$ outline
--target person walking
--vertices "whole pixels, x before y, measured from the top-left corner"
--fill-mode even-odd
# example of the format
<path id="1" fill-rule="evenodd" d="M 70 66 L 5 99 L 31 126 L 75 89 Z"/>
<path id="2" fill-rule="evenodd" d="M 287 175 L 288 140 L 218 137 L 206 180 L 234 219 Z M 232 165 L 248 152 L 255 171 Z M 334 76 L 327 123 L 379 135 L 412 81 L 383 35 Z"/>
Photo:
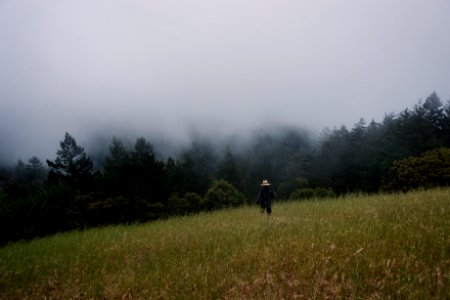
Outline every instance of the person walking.
<path id="1" fill-rule="evenodd" d="M 272 212 L 272 203 L 273 199 L 277 197 L 277 195 L 274 189 L 271 185 L 268 180 L 263 180 L 263 181 L 260 186 L 256 201 L 256 204 L 260 205 L 261 209 L 261 213 L 263 213 L 266 211 L 269 217 Z"/>

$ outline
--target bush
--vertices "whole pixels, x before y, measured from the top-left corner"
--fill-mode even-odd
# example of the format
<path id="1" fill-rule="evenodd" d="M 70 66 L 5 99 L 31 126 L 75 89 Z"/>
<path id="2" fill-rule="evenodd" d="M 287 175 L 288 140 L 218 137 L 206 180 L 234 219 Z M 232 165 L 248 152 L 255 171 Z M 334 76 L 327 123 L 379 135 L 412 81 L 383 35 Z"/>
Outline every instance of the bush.
<path id="1" fill-rule="evenodd" d="M 54 233 L 58 231 L 67 229 L 67 209 L 66 200 L 71 201 L 72 195 L 65 185 L 59 185 L 47 190 L 41 189 L 37 189 L 32 193 L 27 194 L 22 197 L 11 197 L 0 190 L 0 243 L 24 239 L 28 239 Z"/>
<path id="2" fill-rule="evenodd" d="M 188 205 L 188 211 L 191 212 L 199 212 L 202 200 L 202 199 L 198 194 L 191 192 L 187 192 L 183 197 Z"/>
<path id="3" fill-rule="evenodd" d="M 188 192 L 183 197 L 179 197 L 177 193 L 172 194 L 169 198 L 167 204 L 167 210 L 169 215 L 183 215 L 199 211 L 202 200 L 200 196 L 196 193 Z"/>
<path id="4" fill-rule="evenodd" d="M 235 188 L 231 184 L 224 180 L 216 180 L 211 187 L 207 192 L 204 197 L 201 205 L 203 209 L 210 210 L 219 209 L 229 207 L 235 207 L 241 205 L 245 203 L 245 197 Z"/>
<path id="5" fill-rule="evenodd" d="M 382 190 L 399 190 L 406 191 L 419 188 L 429 188 L 437 186 L 450 186 L 450 148 L 442 148 L 426 152 L 419 157 L 415 156 L 393 162 L 393 163 L 388 176 L 383 181 Z"/>

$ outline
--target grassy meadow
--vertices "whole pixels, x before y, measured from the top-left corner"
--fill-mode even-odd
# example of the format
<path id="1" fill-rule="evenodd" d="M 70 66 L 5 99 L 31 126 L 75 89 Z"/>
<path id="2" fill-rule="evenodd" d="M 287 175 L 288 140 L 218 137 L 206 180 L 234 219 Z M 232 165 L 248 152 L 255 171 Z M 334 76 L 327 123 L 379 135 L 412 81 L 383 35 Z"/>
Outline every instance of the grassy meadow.
<path id="1" fill-rule="evenodd" d="M 260 214 L 257 206 L 221 211 L 127 226 L 113 226 L 78 232 L 70 232 L 26 242 L 12 243 L 0 249 L 0 299 L 251 299 L 450 299 L 450 188 L 394 195 L 352 196 L 330 200 L 278 203 L 274 203 L 273 214 L 270 218 Z"/>

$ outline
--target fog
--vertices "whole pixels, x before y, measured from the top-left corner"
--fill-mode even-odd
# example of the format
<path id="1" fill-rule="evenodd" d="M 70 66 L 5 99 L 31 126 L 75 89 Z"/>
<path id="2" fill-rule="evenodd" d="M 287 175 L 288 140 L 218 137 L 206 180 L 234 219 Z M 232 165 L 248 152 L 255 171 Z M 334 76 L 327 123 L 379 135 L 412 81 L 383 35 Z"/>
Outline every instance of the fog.
<path id="1" fill-rule="evenodd" d="M 317 136 L 323 128 L 344 125 L 351 126 L 361 118 L 380 121 L 386 113 L 399 112 L 425 98 L 435 90 L 444 101 L 450 97 L 450 16 L 450 0 L 370 0 L 366 1 L 348 0 L 339 1 L 267 0 L 208 0 L 174 1 L 167 0 L 99 1 L 0 0 L 0 162 L 11 161 L 36 155 L 42 159 L 53 158 L 66 131 L 70 133 L 88 150 L 94 140 L 108 142 L 113 135 L 132 138 L 141 135 L 168 145 L 188 142 L 194 135 L 220 137 L 250 134 L 256 130 L 282 125 L 304 128 Z"/>

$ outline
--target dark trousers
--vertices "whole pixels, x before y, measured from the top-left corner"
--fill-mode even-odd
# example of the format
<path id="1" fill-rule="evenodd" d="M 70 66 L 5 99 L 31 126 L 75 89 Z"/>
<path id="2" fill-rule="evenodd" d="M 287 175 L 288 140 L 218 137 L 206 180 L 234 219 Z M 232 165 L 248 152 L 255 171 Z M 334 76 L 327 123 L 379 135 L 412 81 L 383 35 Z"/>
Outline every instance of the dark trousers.
<path id="1" fill-rule="evenodd" d="M 273 212 L 272 211 L 271 205 L 261 205 L 261 213 L 264 213 L 266 210 L 268 215 L 269 215 Z"/>

